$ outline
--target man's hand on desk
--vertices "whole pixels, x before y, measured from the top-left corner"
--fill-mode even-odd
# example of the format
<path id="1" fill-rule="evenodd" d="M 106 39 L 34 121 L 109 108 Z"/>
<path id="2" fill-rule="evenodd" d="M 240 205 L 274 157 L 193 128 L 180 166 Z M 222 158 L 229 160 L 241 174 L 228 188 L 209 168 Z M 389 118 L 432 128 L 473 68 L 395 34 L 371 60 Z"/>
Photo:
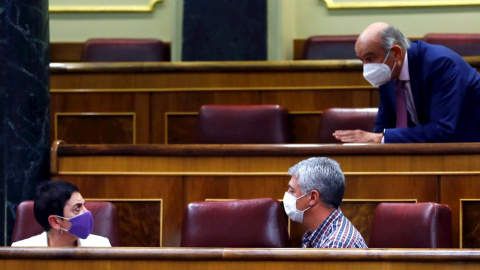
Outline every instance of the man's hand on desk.
<path id="1" fill-rule="evenodd" d="M 376 133 L 368 132 L 360 130 L 336 130 L 332 135 L 337 139 L 344 143 L 381 143 L 381 142 L 383 135 L 382 133 Z"/>

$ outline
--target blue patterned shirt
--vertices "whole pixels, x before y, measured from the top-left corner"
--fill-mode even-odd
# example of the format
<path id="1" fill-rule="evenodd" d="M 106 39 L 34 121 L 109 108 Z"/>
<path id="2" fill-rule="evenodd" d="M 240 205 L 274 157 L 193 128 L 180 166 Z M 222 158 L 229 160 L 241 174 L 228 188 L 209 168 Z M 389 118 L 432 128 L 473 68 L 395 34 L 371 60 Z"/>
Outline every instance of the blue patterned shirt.
<path id="1" fill-rule="evenodd" d="M 346 217 L 340 209 L 335 209 L 314 232 L 307 231 L 302 238 L 302 247 L 305 248 L 368 248 L 362 236 Z"/>

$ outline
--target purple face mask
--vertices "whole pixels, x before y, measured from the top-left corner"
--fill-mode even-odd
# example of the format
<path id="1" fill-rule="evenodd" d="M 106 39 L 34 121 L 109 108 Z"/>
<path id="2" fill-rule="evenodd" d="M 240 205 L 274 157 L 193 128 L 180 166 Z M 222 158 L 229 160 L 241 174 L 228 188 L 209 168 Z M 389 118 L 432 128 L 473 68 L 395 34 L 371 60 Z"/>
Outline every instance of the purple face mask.
<path id="1" fill-rule="evenodd" d="M 92 215 L 90 211 L 88 211 L 84 213 L 71 218 L 67 218 L 59 216 L 60 218 L 65 219 L 70 221 L 71 225 L 70 229 L 68 230 L 61 228 L 61 230 L 67 231 L 72 234 L 82 239 L 86 239 L 89 236 L 93 229 L 93 219 Z"/>

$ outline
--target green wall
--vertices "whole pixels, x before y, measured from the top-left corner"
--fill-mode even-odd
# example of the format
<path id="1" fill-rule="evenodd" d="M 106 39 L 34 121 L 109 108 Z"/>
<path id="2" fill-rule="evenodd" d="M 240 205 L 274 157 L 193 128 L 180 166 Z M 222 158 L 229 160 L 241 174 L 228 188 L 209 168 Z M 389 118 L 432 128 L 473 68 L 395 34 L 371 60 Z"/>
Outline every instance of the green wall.
<path id="1" fill-rule="evenodd" d="M 421 37 L 427 33 L 435 32 L 440 33 L 456 32 L 459 33 L 480 33 L 480 6 L 458 7 L 434 7 L 412 8 L 389 8 L 355 9 L 327 9 L 323 0 L 295 0 L 296 4 L 295 21 L 295 38 L 306 38 L 312 35 L 333 35 L 358 34 L 369 24 L 373 22 L 380 21 L 391 24 L 402 30 L 405 35 L 412 37 Z"/>
<path id="2" fill-rule="evenodd" d="M 63 42 L 67 41 L 74 42 L 83 42 L 89 38 L 98 37 L 102 37 L 111 38 L 115 37 L 132 38 L 159 38 L 166 41 L 172 41 L 173 37 L 176 7 L 178 0 L 166 0 L 156 4 L 153 11 L 148 13 L 109 13 L 103 12 L 97 13 L 87 12 L 65 13 L 50 12 L 50 38 L 51 42 Z M 115 0 L 98 0 L 99 6 L 103 2 L 111 2 Z M 144 3 L 148 0 L 130 0 L 134 2 Z"/>
<path id="3" fill-rule="evenodd" d="M 336 35 L 359 34 L 368 24 L 378 21 L 386 22 L 399 27 L 408 37 L 421 37 L 427 33 L 433 32 L 442 33 L 454 32 L 459 33 L 480 33 L 480 6 L 460 7 L 402 8 L 360 9 L 344 9 L 328 10 L 323 0 L 268 0 L 269 7 L 268 28 L 269 33 L 268 42 L 270 60 L 289 60 L 293 58 L 293 39 L 305 39 L 312 35 Z M 155 5 L 153 13 L 50 13 L 50 41 L 55 42 L 84 42 L 87 38 L 98 37 L 157 38 L 172 43 L 172 60 L 180 60 L 181 29 L 183 0 L 165 0 Z M 130 0 L 134 2 L 145 3 L 149 0 Z M 113 0 L 99 0 L 99 4 L 103 2 L 110 2 Z"/>

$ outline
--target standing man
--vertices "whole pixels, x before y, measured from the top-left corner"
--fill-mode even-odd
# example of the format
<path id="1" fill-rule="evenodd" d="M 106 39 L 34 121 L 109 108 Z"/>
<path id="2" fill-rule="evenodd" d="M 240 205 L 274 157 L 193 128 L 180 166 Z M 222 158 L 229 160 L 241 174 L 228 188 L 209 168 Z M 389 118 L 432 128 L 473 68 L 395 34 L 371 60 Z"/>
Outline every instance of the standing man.
<path id="1" fill-rule="evenodd" d="M 411 42 L 396 28 L 384 23 L 373 23 L 362 32 L 357 40 L 355 47 L 356 54 L 362 61 L 364 65 L 363 76 L 375 87 L 379 86 L 380 102 L 375 127 L 373 133 L 357 130 L 336 131 L 333 136 L 343 142 L 378 143 L 466 142 L 480 142 L 480 76 L 476 69 L 472 68 L 462 57 L 444 46 L 428 44 L 422 41 Z"/>
<path id="2" fill-rule="evenodd" d="M 291 177 L 288 186 L 288 190 L 285 194 L 283 201 L 284 207 L 288 216 L 294 221 L 304 224 L 309 229 L 302 238 L 302 247 L 307 248 L 368 248 L 361 235 L 351 223 L 343 214 L 339 207 L 342 201 L 345 189 L 345 179 L 338 163 L 328 158 L 322 157 L 320 158 L 311 158 L 300 162 L 288 170 L 288 173 Z"/>

